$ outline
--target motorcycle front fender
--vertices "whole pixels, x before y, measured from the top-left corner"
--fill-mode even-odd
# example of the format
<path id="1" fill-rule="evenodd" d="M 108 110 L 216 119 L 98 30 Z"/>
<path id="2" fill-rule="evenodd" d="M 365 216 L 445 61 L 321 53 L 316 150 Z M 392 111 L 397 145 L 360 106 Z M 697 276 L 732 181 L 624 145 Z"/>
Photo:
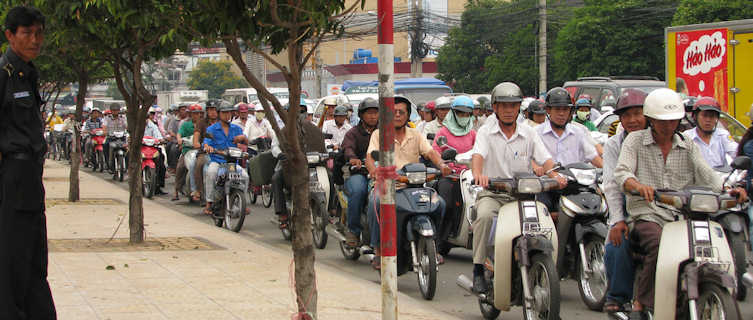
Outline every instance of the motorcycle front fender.
<path id="1" fill-rule="evenodd" d="M 151 159 L 143 159 L 142 162 L 141 167 L 142 171 L 145 167 L 151 167 L 149 168 L 155 169 L 156 167 L 155 162 Z"/>
<path id="2" fill-rule="evenodd" d="M 413 217 L 408 225 L 409 229 L 408 234 L 414 233 L 419 236 L 428 237 L 434 237 L 434 228 L 433 224 L 431 220 L 428 216 L 422 215 L 417 215 Z M 409 241 L 413 241 L 415 239 L 408 239 Z"/>
<path id="3" fill-rule="evenodd" d="M 605 223 L 599 220 L 594 219 L 582 224 L 577 222 L 574 227 L 574 232 L 576 244 L 582 242 L 586 235 L 590 234 L 594 234 L 599 236 L 604 239 L 607 239 L 608 229 Z"/>
<path id="4" fill-rule="evenodd" d="M 740 215 L 743 213 L 739 214 L 730 212 L 723 215 L 717 222 L 722 225 L 723 229 L 726 230 L 731 231 L 735 233 L 740 233 L 747 227 L 747 220 Z"/>

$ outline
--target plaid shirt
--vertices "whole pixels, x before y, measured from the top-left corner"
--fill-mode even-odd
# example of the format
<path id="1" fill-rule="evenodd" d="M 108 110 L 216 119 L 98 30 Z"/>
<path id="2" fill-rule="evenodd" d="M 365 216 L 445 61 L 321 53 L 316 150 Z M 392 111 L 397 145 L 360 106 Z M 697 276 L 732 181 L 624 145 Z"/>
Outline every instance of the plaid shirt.
<path id="1" fill-rule="evenodd" d="M 696 144 L 684 135 L 682 140 L 679 135 L 673 135 L 672 146 L 665 163 L 660 147 L 654 140 L 650 128 L 629 134 L 624 140 L 617 165 L 613 177 L 622 190 L 625 183 L 629 178 L 636 179 L 639 183 L 650 186 L 656 189 L 665 189 L 680 190 L 688 186 L 702 186 L 711 188 L 715 192 L 722 192 L 722 180 L 706 162 Z M 671 211 L 659 207 L 654 203 L 648 203 L 640 196 L 626 194 L 626 209 L 629 215 L 628 222 L 639 220 L 654 222 L 662 226 L 667 222 L 674 221 L 674 215 Z"/>

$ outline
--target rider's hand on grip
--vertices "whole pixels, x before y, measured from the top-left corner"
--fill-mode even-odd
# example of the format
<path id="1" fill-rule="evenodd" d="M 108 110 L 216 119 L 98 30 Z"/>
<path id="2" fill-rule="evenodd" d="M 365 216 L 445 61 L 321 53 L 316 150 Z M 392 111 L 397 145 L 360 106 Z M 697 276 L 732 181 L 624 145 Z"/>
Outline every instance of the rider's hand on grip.
<path id="1" fill-rule="evenodd" d="M 359 169 L 362 165 L 362 163 L 360 159 L 357 159 L 353 158 L 355 159 L 350 159 L 350 165 L 356 169 Z"/>
<path id="2" fill-rule="evenodd" d="M 474 180 L 475 184 L 482 187 L 483 188 L 487 188 L 489 184 L 489 180 L 488 176 L 482 175 L 474 175 Z"/>
<path id="3" fill-rule="evenodd" d="M 214 148 L 210 147 L 212 146 L 206 145 L 204 147 L 204 151 L 207 153 L 212 153 L 214 152 Z"/>
<path id="4" fill-rule="evenodd" d="M 737 187 L 729 191 L 730 195 L 731 195 L 736 197 L 738 203 L 742 203 L 747 202 L 748 198 L 747 197 L 747 193 L 745 189 L 740 187 Z"/>

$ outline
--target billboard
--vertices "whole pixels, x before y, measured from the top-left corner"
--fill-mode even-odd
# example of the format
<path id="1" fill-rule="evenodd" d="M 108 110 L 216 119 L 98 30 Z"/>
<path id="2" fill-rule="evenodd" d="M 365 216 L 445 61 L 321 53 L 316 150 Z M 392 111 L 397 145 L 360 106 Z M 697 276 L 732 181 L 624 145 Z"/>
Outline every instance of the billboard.
<path id="1" fill-rule="evenodd" d="M 726 28 L 720 28 L 695 31 L 677 32 L 675 36 L 676 40 L 675 60 L 676 78 L 683 79 L 686 85 L 686 94 L 690 96 L 707 96 L 715 98 L 722 107 L 723 111 L 728 111 L 728 106 L 727 43 L 728 32 Z"/>

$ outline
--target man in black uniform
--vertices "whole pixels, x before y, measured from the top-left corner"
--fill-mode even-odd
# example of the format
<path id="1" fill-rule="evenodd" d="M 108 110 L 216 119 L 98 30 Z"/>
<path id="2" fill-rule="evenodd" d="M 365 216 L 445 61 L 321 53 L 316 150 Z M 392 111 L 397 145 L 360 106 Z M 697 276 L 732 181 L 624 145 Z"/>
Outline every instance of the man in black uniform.
<path id="1" fill-rule="evenodd" d="M 40 108 L 41 98 L 38 91 L 38 73 L 31 60 L 38 56 L 44 39 L 45 19 L 37 9 L 26 7 L 15 7 L 8 12 L 5 22 L 5 35 L 11 46 L 0 59 L 0 115 L 0 207 L 0 319 L 8 320 L 27 319 L 56 319 L 56 313 L 47 279 L 47 249 L 46 220 L 44 212 L 44 188 L 42 182 L 43 158 L 47 148 L 43 136 L 43 121 Z"/>

